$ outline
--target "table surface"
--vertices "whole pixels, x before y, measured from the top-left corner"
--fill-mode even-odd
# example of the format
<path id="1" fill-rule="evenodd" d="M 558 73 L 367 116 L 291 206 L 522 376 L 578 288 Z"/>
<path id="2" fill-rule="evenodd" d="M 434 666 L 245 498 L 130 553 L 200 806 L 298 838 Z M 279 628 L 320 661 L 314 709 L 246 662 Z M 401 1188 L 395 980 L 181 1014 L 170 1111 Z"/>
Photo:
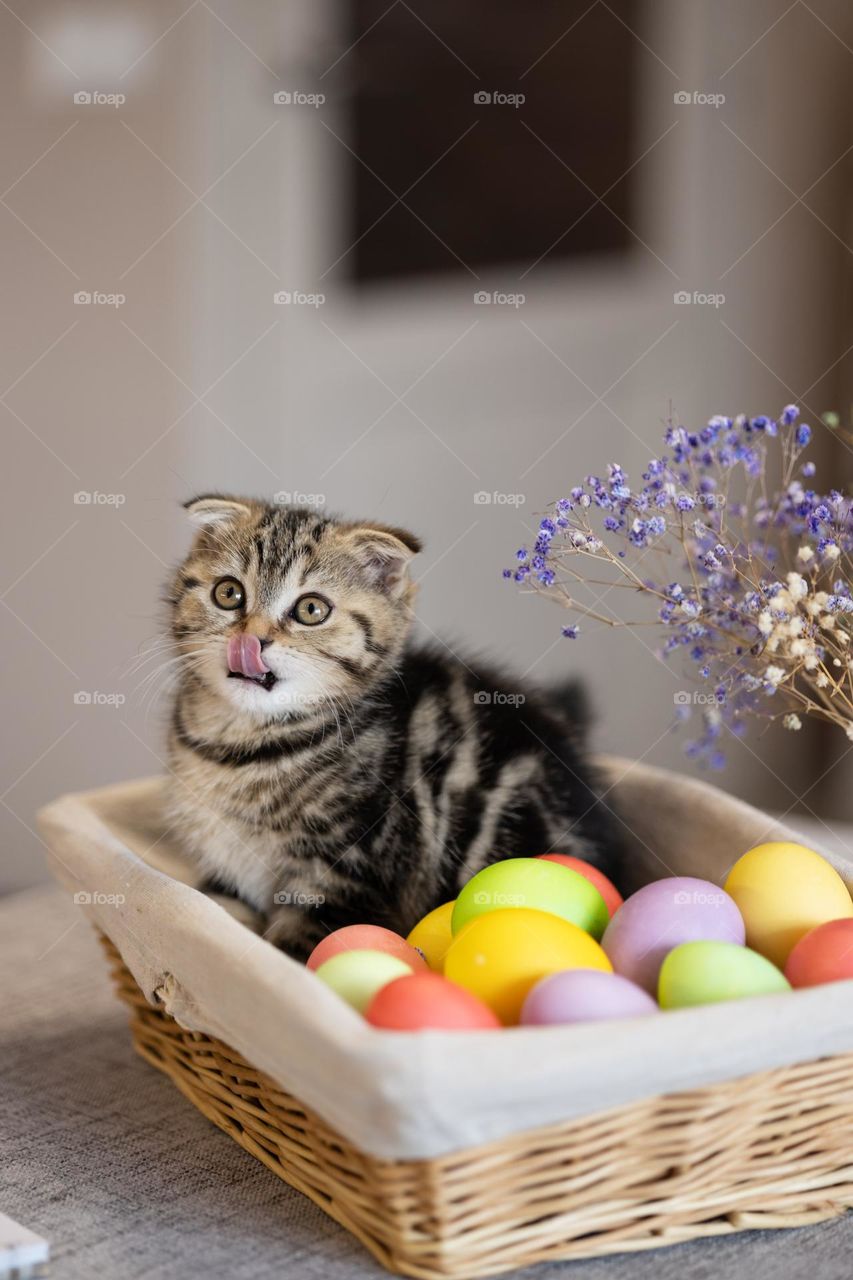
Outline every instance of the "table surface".
<path id="1" fill-rule="evenodd" d="M 50 886 L 0 900 L 0 974 L 4 974 L 4 999 L 0 1005 L 0 1108 L 0 1209 L 49 1240 L 52 1253 L 51 1280 L 87 1280 L 94 1275 L 117 1280 L 170 1280 L 200 1276 L 233 1280 L 279 1280 L 284 1273 L 305 1280 L 376 1280 L 387 1275 L 343 1229 L 249 1156 L 191 1106 L 172 1084 L 132 1052 L 125 1013 L 111 991 L 103 955 L 86 918 L 62 891 Z M 743 1233 L 645 1253 L 541 1266 L 513 1274 L 535 1280 L 746 1280 L 848 1280 L 853 1270 L 853 1215 L 800 1230 Z"/>

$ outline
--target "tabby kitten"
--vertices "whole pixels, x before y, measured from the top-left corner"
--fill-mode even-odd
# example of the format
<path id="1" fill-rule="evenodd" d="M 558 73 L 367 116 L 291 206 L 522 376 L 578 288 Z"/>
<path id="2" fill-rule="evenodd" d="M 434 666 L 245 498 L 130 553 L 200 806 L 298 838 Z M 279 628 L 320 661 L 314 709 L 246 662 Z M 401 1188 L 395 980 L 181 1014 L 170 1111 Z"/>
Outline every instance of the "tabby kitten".
<path id="1" fill-rule="evenodd" d="M 312 511 L 251 500 L 207 495 L 185 505 L 198 531 L 189 554 L 174 576 L 168 596 L 179 678 L 170 736 L 170 821 L 205 875 L 232 890 L 266 917 L 266 937 L 300 959 L 329 931 L 352 922 L 377 922 L 405 934 L 430 909 L 450 899 L 477 870 L 498 859 L 560 850 L 597 861 L 612 844 L 611 824 L 582 749 L 580 727 L 570 714 L 529 691 L 472 668 L 446 650 L 432 651 L 409 644 L 414 589 L 407 570 L 421 543 L 411 533 L 377 524 L 343 522 Z"/>

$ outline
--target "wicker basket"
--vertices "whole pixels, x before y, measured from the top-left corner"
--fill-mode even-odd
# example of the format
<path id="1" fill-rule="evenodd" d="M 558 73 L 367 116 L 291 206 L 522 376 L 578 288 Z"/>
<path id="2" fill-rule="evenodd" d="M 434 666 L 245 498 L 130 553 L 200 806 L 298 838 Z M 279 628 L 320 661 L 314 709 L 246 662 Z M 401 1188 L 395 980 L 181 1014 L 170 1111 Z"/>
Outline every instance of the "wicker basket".
<path id="1" fill-rule="evenodd" d="M 431 1160 L 381 1160 L 360 1151 L 230 1047 L 213 1037 L 183 1029 L 168 1013 L 148 1003 L 111 942 L 104 938 L 119 995 L 129 1005 L 135 1047 L 145 1059 L 169 1076 L 199 1110 L 282 1179 L 306 1195 L 354 1235 L 389 1270 L 427 1280 L 493 1275 L 537 1262 L 640 1250 L 746 1229 L 800 1226 L 837 1216 L 853 1205 L 853 1053 L 754 1074 L 694 1091 L 659 1096 L 576 1120 L 514 1135 L 497 1142 Z"/>

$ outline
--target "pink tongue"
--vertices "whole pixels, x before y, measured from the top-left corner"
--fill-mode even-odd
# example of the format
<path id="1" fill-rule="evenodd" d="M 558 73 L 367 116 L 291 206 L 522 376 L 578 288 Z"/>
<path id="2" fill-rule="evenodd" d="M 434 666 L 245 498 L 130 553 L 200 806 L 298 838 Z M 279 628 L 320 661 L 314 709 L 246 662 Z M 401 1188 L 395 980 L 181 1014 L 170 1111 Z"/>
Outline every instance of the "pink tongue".
<path id="1" fill-rule="evenodd" d="M 257 636 L 245 634 L 237 634 L 230 637 L 228 641 L 227 656 L 229 670 L 250 677 L 262 676 L 270 670 L 262 661 L 260 641 Z"/>

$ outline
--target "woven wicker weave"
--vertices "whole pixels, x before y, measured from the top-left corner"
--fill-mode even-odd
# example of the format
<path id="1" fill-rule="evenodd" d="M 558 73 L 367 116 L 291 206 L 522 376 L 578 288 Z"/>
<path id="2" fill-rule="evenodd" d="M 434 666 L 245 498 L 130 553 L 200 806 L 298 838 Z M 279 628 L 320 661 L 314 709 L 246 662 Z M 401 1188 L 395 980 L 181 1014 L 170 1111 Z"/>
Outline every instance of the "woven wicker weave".
<path id="1" fill-rule="evenodd" d="M 169 1076 L 201 1112 L 286 1182 L 300 1190 L 359 1239 L 388 1270 L 426 1279 L 491 1275 L 543 1261 L 638 1250 L 746 1229 L 800 1226 L 836 1216 L 853 1205 L 853 1053 L 758 1074 L 695 1091 L 651 1098 L 586 1118 L 522 1133 L 492 1144 L 427 1161 L 382 1161 L 357 1150 L 284 1090 L 219 1040 L 183 1029 L 161 1009 L 149 1005 L 110 941 L 104 939 L 120 997 L 131 1007 L 134 1044 L 143 1057 Z"/>

